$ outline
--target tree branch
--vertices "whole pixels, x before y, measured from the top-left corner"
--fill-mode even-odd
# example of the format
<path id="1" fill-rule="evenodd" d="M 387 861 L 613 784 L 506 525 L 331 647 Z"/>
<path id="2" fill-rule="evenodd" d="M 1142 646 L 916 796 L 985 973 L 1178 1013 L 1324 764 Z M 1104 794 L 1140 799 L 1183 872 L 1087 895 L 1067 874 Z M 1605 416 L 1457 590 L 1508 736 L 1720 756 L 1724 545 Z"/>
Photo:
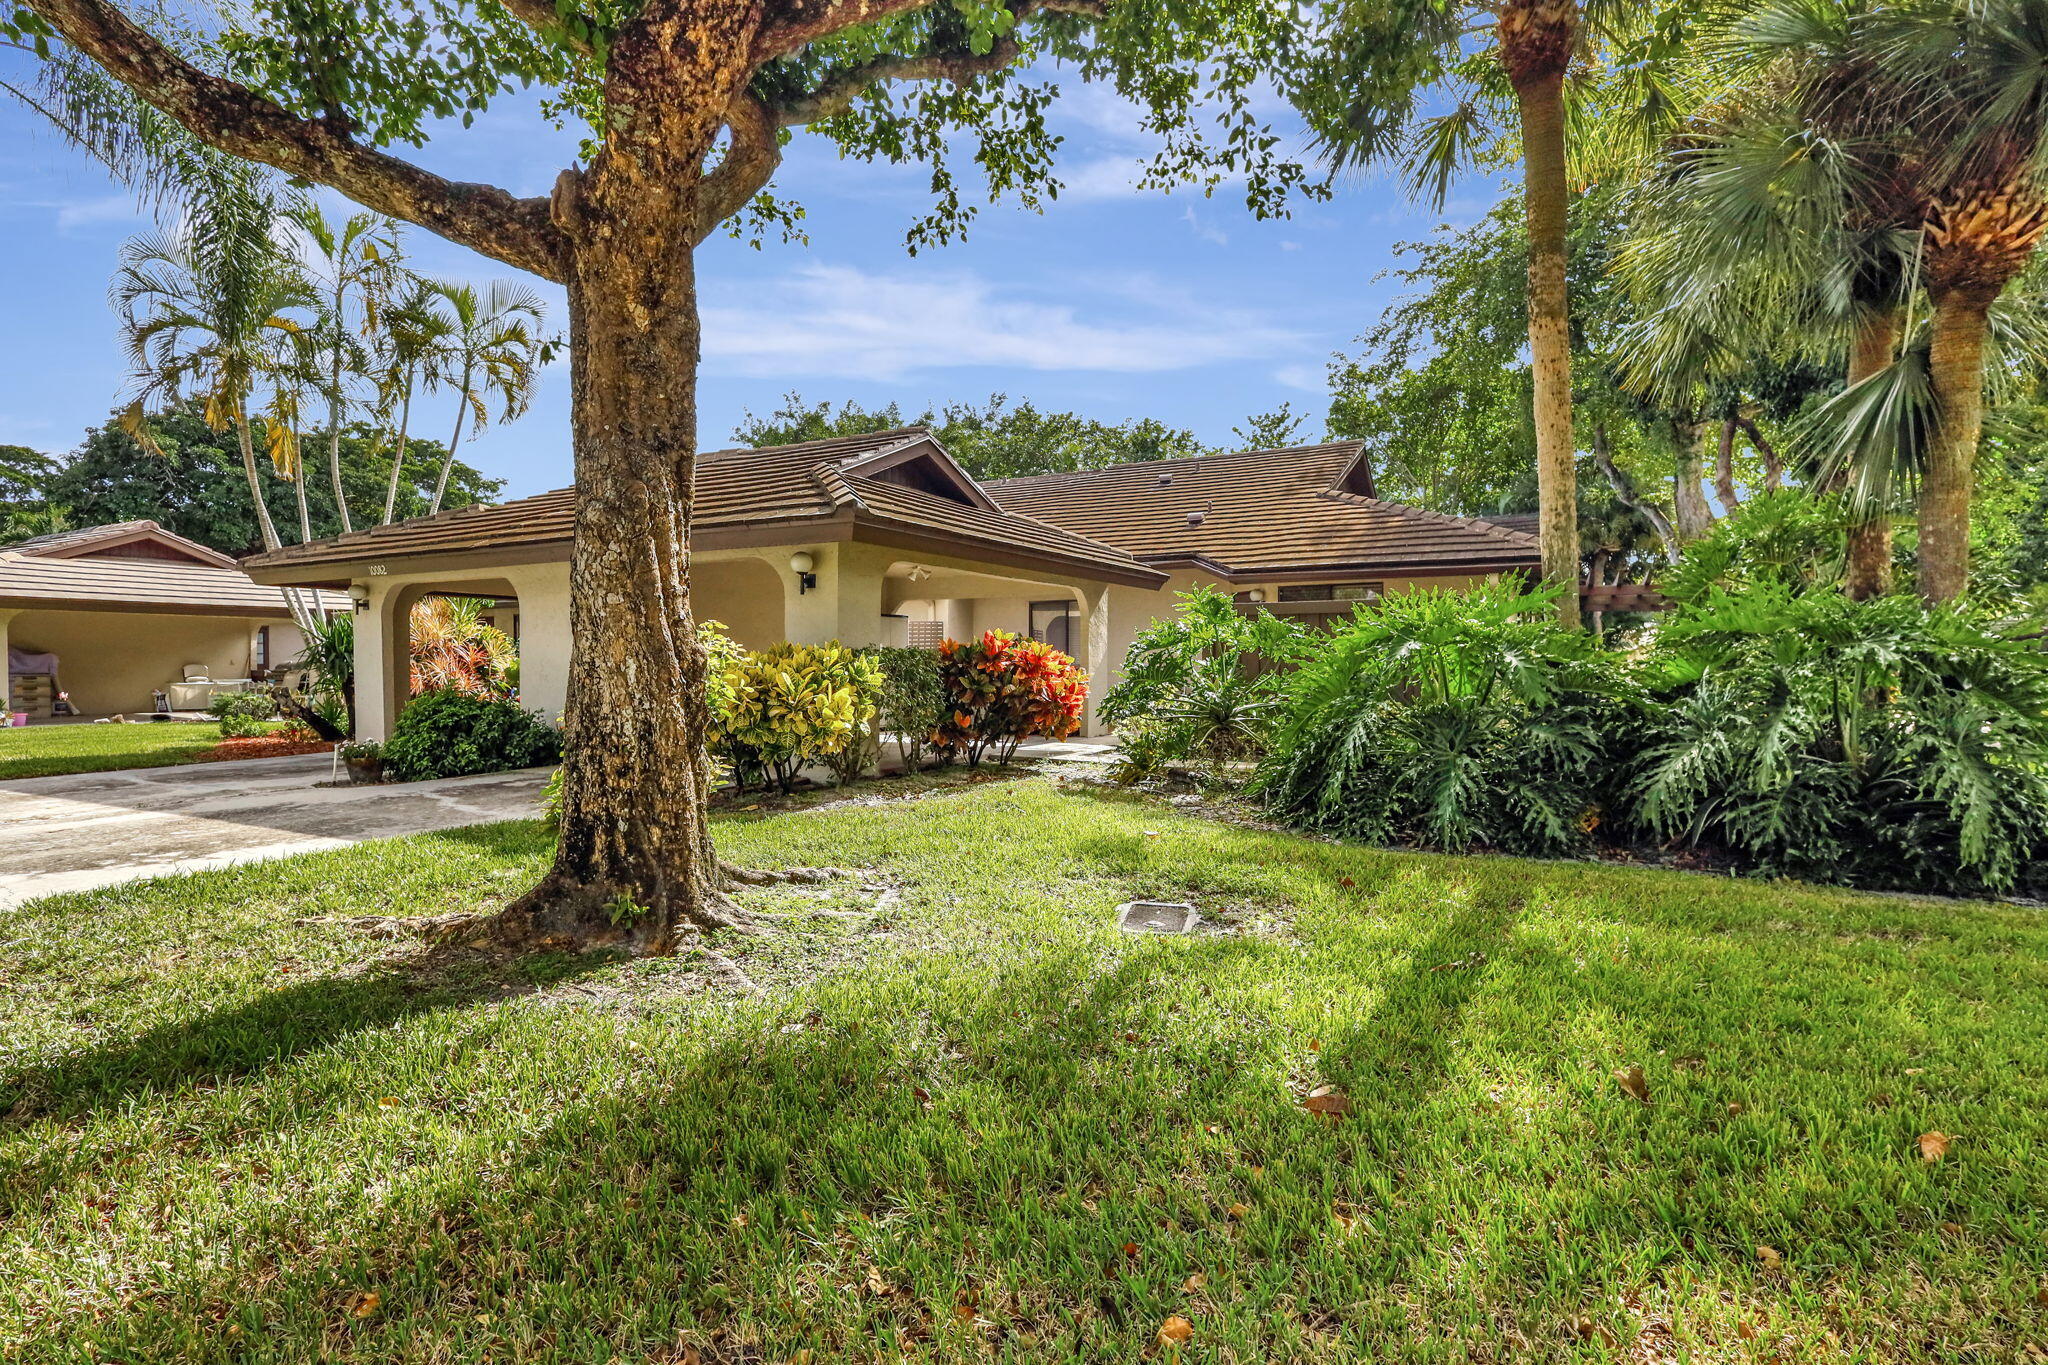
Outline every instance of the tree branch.
<path id="1" fill-rule="evenodd" d="M 595 56 L 594 48 L 577 32 L 575 25 L 563 16 L 550 0 L 497 0 L 502 8 L 546 38 L 585 56 Z M 581 23 L 586 30 L 595 31 L 598 25 L 586 15 L 576 13 L 569 18 Z"/>
<path id="2" fill-rule="evenodd" d="M 776 106 L 771 113 L 778 126 L 804 125 L 845 112 L 864 91 L 879 83 L 894 80 L 950 80 L 960 85 L 979 75 L 1002 70 L 1018 58 L 1021 48 L 1012 38 L 998 38 L 987 55 L 968 52 L 881 55 L 827 72 L 810 92 Z"/>
<path id="3" fill-rule="evenodd" d="M 720 163 L 704 179 L 699 190 L 695 243 L 702 243 L 723 221 L 741 210 L 767 183 L 781 162 L 778 126 L 767 105 L 753 96 L 742 92 L 727 110 L 726 122 L 732 141 Z"/>
<path id="4" fill-rule="evenodd" d="M 1618 501 L 1643 517 L 1650 523 L 1664 543 L 1667 559 L 1675 564 L 1680 556 L 1679 540 L 1669 518 L 1657 504 L 1638 495 L 1632 480 L 1615 463 L 1608 441 L 1605 421 L 1595 422 L 1592 444 L 1592 456 L 1608 481 Z"/>
<path id="5" fill-rule="evenodd" d="M 564 277 L 563 238 L 548 218 L 546 199 L 518 199 L 496 186 L 452 182 L 405 161 L 355 142 L 326 119 L 303 119 L 241 85 L 203 72 L 169 49 L 104 0 L 26 0 L 71 45 L 203 141 L 227 153 L 333 187 L 371 209 L 412 223 L 505 263 L 558 282 Z"/>

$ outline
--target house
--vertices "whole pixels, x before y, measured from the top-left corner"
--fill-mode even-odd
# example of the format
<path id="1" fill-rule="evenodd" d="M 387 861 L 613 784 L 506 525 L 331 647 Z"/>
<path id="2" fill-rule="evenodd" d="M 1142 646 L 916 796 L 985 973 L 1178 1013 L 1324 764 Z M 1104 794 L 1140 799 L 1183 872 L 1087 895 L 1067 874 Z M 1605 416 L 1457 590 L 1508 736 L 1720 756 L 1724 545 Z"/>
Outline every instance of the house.
<path id="1" fill-rule="evenodd" d="M 39 536 L 0 549 L 0 649 L 9 708 L 41 719 L 50 715 L 57 690 L 65 692 L 79 715 L 151 712 L 155 693 L 183 680 L 189 667 L 215 680 L 246 679 L 261 670 L 280 668 L 300 652 L 304 644 L 281 590 L 252 582 L 232 558 L 143 519 Z M 345 606 L 345 599 L 328 599 L 329 607 Z"/>
<path id="2" fill-rule="evenodd" d="M 752 649 L 779 642 L 926 645 L 998 627 L 1058 643 L 1096 677 L 1096 696 L 1115 680 L 1131 637 L 1171 607 L 1174 593 L 1200 581 L 1302 613 L 1342 609 L 1365 592 L 1415 582 L 1457 583 L 1537 565 L 1534 538 L 1479 522 L 1437 516 L 1377 500 L 1357 443 L 1119 467 L 1109 470 L 978 484 L 920 427 L 771 448 L 716 451 L 699 457 L 691 573 L 694 610 Z M 521 691 L 528 704 L 558 714 L 566 698 L 573 488 L 493 506 L 474 506 L 271 552 L 242 562 L 257 583 L 346 590 L 357 605 L 357 727 L 365 737 L 382 737 L 405 700 L 410 608 L 435 593 L 491 598 L 521 643 Z"/>

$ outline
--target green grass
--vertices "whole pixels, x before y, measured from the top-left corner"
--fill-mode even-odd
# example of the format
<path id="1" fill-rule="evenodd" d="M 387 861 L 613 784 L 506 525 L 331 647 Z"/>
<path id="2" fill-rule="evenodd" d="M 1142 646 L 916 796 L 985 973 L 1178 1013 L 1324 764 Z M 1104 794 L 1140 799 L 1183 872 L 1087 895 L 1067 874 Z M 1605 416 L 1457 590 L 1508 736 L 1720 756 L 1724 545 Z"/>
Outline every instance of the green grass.
<path id="1" fill-rule="evenodd" d="M 220 727 L 215 723 L 171 723 L 99 724 L 88 723 L 0 728 L 0 780 L 129 768 L 167 766 L 193 761 L 197 754 L 221 742 Z"/>
<path id="2" fill-rule="evenodd" d="M 423 962 L 416 947 L 337 919 L 494 906 L 536 876 L 546 845 L 532 825 L 491 826 L 33 903 L 0 924 L 0 1361 L 510 1361 L 1171 1360 L 1157 1333 L 1170 1314 L 1193 1324 L 1186 1362 L 1543 1360 L 2024 1361 L 2048 1336 L 2048 924 L 2038 910 L 1925 902 L 1615 867 L 1387 853 L 1213 823 L 1142 799 L 1030 780 L 972 786 L 890 806 L 721 816 L 721 847 L 748 863 L 858 866 L 905 892 L 881 923 L 800 913 L 872 902 L 853 885 L 758 894 L 756 907 L 797 912 L 777 937 L 721 945 L 768 993 L 745 998 L 704 958 Z M 1234 932 L 1169 940 L 1118 935 L 1110 909 L 1135 894 L 1190 897 Z M 1312 1117 L 1297 1100 L 1318 1084 L 1351 1096 L 1348 1118 Z M 1627 1098 L 1611 1074 L 1633 1063 L 1647 1072 L 1650 1104 Z M 1915 1155 L 1926 1130 L 1955 1135 L 1938 1163 Z"/>

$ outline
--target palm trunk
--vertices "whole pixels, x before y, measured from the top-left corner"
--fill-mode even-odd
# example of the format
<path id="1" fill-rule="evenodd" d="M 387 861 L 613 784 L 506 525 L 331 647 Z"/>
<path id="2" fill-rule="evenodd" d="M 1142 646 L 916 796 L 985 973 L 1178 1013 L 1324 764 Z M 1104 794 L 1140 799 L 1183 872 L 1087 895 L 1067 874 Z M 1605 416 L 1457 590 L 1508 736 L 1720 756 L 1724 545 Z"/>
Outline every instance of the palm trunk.
<path id="1" fill-rule="evenodd" d="M 392 524 L 395 514 L 395 506 L 406 450 L 407 435 L 409 427 L 409 412 L 412 389 L 412 376 L 407 374 L 401 402 L 401 414 L 396 439 L 383 514 L 383 524 Z"/>
<path id="2" fill-rule="evenodd" d="M 457 393 L 457 405 L 458 409 L 453 432 L 442 462 L 428 515 L 436 514 L 441 508 L 464 421 L 469 393 L 468 386 L 472 376 L 472 368 L 466 364 Z"/>
<path id="3" fill-rule="evenodd" d="M 312 537 L 303 463 L 303 450 L 295 464 L 293 476 L 297 514 L 302 544 L 310 542 Z"/>
<path id="4" fill-rule="evenodd" d="M 337 284 L 334 303 L 336 326 L 331 364 L 329 403 L 328 465 L 341 531 L 347 533 L 353 530 L 350 511 L 343 485 L 340 457 L 341 435 L 340 429 L 343 412 L 341 397 L 341 381 L 343 362 L 339 320 L 342 306 L 342 288 Z"/>
<path id="5" fill-rule="evenodd" d="M 1533 408 L 1539 479 L 1539 536 L 1544 580 L 1576 590 L 1579 565 L 1567 280 L 1567 184 L 1564 130 L 1563 61 L 1553 70 L 1539 70 L 1516 82 L 1525 160 L 1525 202 L 1529 254 L 1528 275 L 1529 332 L 1534 386 Z M 1560 621 L 1571 628 L 1580 625 L 1580 604 L 1575 590 L 1561 594 L 1557 606 Z M 1508 11 L 1502 11 L 1503 56 L 1507 57 Z"/>
<path id="6" fill-rule="evenodd" d="M 1862 602 L 1890 591 L 1893 531 L 1890 509 L 1869 506 L 1853 517 L 1846 532 L 1846 560 L 1843 589 L 1848 598 Z M 1897 309 L 1889 306 L 1867 310 L 1861 317 L 1852 342 L 1846 381 L 1852 387 L 1892 364 L 1902 323 Z M 1846 471 L 1834 483 L 1838 489 L 1846 482 Z"/>
<path id="7" fill-rule="evenodd" d="M 1721 504 L 1723 516 L 1732 515 L 1741 505 L 1735 481 L 1733 465 L 1735 437 L 1739 419 L 1732 413 L 1723 418 L 1719 433 L 1715 471 L 1716 494 Z"/>
<path id="8" fill-rule="evenodd" d="M 281 541 L 265 500 L 246 414 L 238 404 L 233 417 L 238 446 L 263 546 L 266 551 L 281 549 Z M 304 635 L 310 631 L 313 615 L 312 609 L 298 589 L 286 587 L 281 590 L 295 623 Z"/>
<path id="9" fill-rule="evenodd" d="M 624 940 L 650 952 L 669 951 L 683 927 L 725 924 L 706 818 L 710 776 L 704 748 L 706 655 L 697 637 L 688 594 L 700 338 L 692 253 L 665 246 L 650 260 L 634 260 L 629 249 L 638 241 L 681 238 L 671 226 L 635 224 L 633 231 L 587 239 L 579 246 L 567 283 L 577 506 L 571 574 L 572 649 L 565 726 L 567 752 L 558 848 L 548 876 L 500 918 L 501 934 L 525 942 Z"/>
<path id="10" fill-rule="evenodd" d="M 1974 462 L 1981 434 L 1984 350 L 1988 334 L 1988 312 L 1998 290 L 1985 288 L 1956 288 L 1935 294 L 1929 364 L 1931 385 L 1936 407 L 1919 497 L 1919 587 L 1928 602 L 1946 602 L 1961 596 L 1968 589 L 1971 498 L 1974 490 Z"/>
<path id="11" fill-rule="evenodd" d="M 1668 422 L 1675 449 L 1674 508 L 1677 535 L 1682 542 L 1692 543 L 1710 534 L 1715 519 L 1704 492 L 1706 424 L 1699 421 L 1674 418 Z"/>

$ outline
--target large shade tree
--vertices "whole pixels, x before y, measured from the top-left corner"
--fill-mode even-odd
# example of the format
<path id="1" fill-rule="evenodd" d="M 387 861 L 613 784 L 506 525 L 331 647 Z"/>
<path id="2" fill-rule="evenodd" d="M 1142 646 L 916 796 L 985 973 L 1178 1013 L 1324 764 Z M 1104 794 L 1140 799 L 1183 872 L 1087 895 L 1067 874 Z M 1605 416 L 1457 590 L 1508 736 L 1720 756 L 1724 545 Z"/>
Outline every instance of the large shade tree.
<path id="1" fill-rule="evenodd" d="M 922 235 L 943 235 L 969 211 L 944 166 L 950 128 L 968 127 L 993 188 L 1031 199 L 1047 185 L 1055 143 L 1042 118 L 1052 89 L 1019 76 L 1031 60 L 1063 60 L 1128 97 L 1165 138 L 1157 178 L 1243 173 L 1255 201 L 1291 180 L 1253 109 L 1260 82 L 1284 56 L 1296 16 L 1259 0 L 1007 0 L 612 0 L 585 7 L 572 0 L 258 0 L 221 34 L 218 70 L 179 56 L 111 0 L 13 0 L 15 17 L 86 56 L 211 145 L 338 190 L 371 210 L 415 224 L 566 288 L 577 501 L 563 813 L 555 862 L 541 883 L 502 914 L 495 929 L 506 941 L 623 941 L 668 951 L 683 927 L 733 925 L 706 823 L 705 663 L 688 600 L 700 343 L 695 248 L 762 195 L 791 129 L 814 126 L 857 155 L 933 161 L 939 211 Z M 497 186 L 454 183 L 386 149 L 424 140 L 430 119 L 470 114 L 529 82 L 544 87 L 550 109 L 582 117 L 591 130 L 584 163 L 564 169 L 547 195 L 523 197 Z M 1207 100 L 1222 123 L 1213 136 L 1191 115 Z"/>

